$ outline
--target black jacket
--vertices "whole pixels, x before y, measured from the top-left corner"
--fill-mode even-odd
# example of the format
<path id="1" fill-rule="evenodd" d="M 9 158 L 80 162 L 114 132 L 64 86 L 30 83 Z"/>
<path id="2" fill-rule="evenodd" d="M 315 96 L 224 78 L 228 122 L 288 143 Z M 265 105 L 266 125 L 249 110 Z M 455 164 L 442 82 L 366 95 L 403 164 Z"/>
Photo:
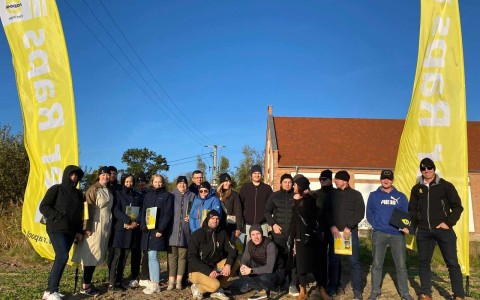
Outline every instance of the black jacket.
<path id="1" fill-rule="evenodd" d="M 293 189 L 286 191 L 282 189 L 278 191 L 271 194 L 267 201 L 264 214 L 268 224 L 272 226 L 276 224 L 282 227 L 282 235 L 287 237 L 292 217 L 292 208 L 294 204 L 293 194 Z M 273 231 L 271 232 L 276 235 Z"/>
<path id="2" fill-rule="evenodd" d="M 421 229 L 433 229 L 441 223 L 443 222 L 451 228 L 457 223 L 463 211 L 461 200 L 453 184 L 443 179 L 437 174 L 434 180 L 428 186 L 423 183 L 423 177 L 421 176 L 417 179 L 417 184 L 412 187 L 408 209 L 412 217 L 412 225 Z"/>
<path id="3" fill-rule="evenodd" d="M 223 253 L 227 253 L 226 264 L 233 265 L 237 257 L 237 250 L 231 242 L 226 232 L 223 228 L 219 227 L 212 229 L 208 227 L 208 218 L 206 218 L 203 223 L 201 228 L 197 230 L 190 236 L 188 244 L 188 262 L 189 272 L 200 272 L 208 276 L 216 268 L 216 264 L 225 258 Z"/>
<path id="4" fill-rule="evenodd" d="M 318 270 L 319 267 L 318 260 L 320 241 L 314 232 L 316 229 L 316 218 L 317 216 L 315 200 L 311 195 L 307 194 L 300 200 L 295 201 L 292 211 L 292 218 L 289 230 L 289 240 L 295 242 L 296 252 L 295 260 L 298 274 L 304 274 Z M 310 239 L 310 243 L 306 245 L 306 239 Z M 290 252 L 289 260 L 291 261 L 292 257 Z M 288 263 L 289 267 L 292 263 Z"/>
<path id="5" fill-rule="evenodd" d="M 40 211 L 46 219 L 46 231 L 49 233 L 82 233 L 83 229 L 83 223 L 84 201 L 82 192 L 78 190 L 70 180 L 70 174 L 74 171 L 77 175 L 79 183 L 85 173 L 78 166 L 69 165 L 64 170 L 62 178 L 62 183 L 54 185 L 49 188 L 40 204 L 39 209 Z"/>
<path id="6" fill-rule="evenodd" d="M 327 227 L 328 229 L 335 225 L 339 231 L 343 231 L 346 226 L 351 230 L 358 230 L 358 224 L 361 222 L 365 215 L 365 204 L 362 196 L 360 192 L 348 186 L 343 190 L 338 188 L 329 194 L 325 203 L 325 210 L 324 214 Z"/>
<path id="7" fill-rule="evenodd" d="M 236 222 L 236 229 L 242 230 L 243 226 L 243 211 L 241 201 L 238 193 L 232 190 L 230 196 L 224 201 L 220 200 L 222 207 L 224 214 L 222 214 L 222 224 L 226 226 L 227 222 L 227 215 L 231 215 L 235 216 Z M 220 198 L 217 192 L 217 197 Z"/>
<path id="8" fill-rule="evenodd" d="M 316 201 L 317 211 L 317 219 L 319 224 L 323 227 L 325 231 L 329 231 L 326 224 L 325 217 L 325 203 L 331 192 L 332 194 L 335 189 L 333 186 L 322 186 L 321 189 L 314 191 L 312 194 Z"/>
<path id="9" fill-rule="evenodd" d="M 113 229 L 114 231 L 112 247 L 125 249 L 134 248 L 137 246 L 137 242 L 141 237 L 139 228 L 127 230 L 124 226 L 130 224 L 132 221 L 126 213 L 126 206 L 133 206 L 141 208 L 142 204 L 142 199 L 141 195 L 132 189 L 128 189 L 125 187 L 116 190 L 116 195 L 113 210 L 113 216 L 115 220 Z M 140 212 L 135 221 L 140 224 Z"/>
<path id="10" fill-rule="evenodd" d="M 142 209 L 140 223 L 141 221 L 142 236 L 141 247 L 144 251 L 148 250 L 163 251 L 167 250 L 168 238 L 168 230 L 173 221 L 174 207 L 174 196 L 163 187 L 156 190 L 152 188 L 145 196 Z M 146 210 L 152 207 L 157 207 L 157 212 L 156 217 L 155 228 L 150 230 L 147 229 L 146 218 Z M 159 237 L 156 237 L 157 231 L 163 234 Z"/>
<path id="11" fill-rule="evenodd" d="M 243 214 L 245 223 L 250 225 L 257 224 L 262 224 L 266 222 L 264 213 L 265 209 L 265 205 L 269 197 L 273 192 L 270 186 L 262 182 L 257 186 L 250 182 L 243 185 L 240 190 L 240 197 L 242 204 L 244 212 Z"/>

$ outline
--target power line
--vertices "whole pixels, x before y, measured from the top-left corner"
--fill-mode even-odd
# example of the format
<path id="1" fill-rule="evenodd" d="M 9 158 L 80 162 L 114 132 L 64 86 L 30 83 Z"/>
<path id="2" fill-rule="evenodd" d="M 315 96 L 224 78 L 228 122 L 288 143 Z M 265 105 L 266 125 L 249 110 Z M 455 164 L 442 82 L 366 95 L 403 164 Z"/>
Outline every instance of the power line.
<path id="1" fill-rule="evenodd" d="M 169 108 L 163 101 L 161 97 L 153 88 L 139 71 L 135 65 L 130 59 L 119 44 L 118 44 L 113 36 L 91 8 L 85 0 L 82 1 L 89 10 L 103 29 L 108 35 L 126 59 L 137 74 L 150 89 L 158 98 L 163 104 L 168 111 L 173 114 L 184 127 L 188 130 L 188 128 L 181 120 L 176 113 Z"/>
<path id="2" fill-rule="evenodd" d="M 115 20 L 101 0 L 97 0 L 106 12 L 112 22 L 123 37 L 137 58 L 142 64 L 147 71 L 150 76 L 167 97 L 173 105 L 182 115 L 190 124 L 190 125 L 206 139 L 213 143 L 211 139 L 210 139 L 201 131 L 196 127 L 195 123 L 191 121 L 175 103 L 168 93 L 166 92 L 153 74 L 135 49 L 126 36 L 120 28 Z"/>
<path id="3" fill-rule="evenodd" d="M 160 110 L 166 114 L 168 118 L 172 120 L 178 127 L 198 143 L 203 145 L 203 141 L 195 135 L 193 135 L 190 131 L 185 129 L 162 108 L 145 90 L 135 79 L 118 60 L 113 54 L 93 31 L 77 13 L 70 5 L 66 0 L 64 0 L 65 3 L 92 35 L 101 45 L 107 52 L 122 70 L 128 75 L 137 86 Z"/>
<path id="4" fill-rule="evenodd" d="M 170 162 L 174 162 L 188 159 L 200 157 L 213 154 L 213 152 L 208 152 L 210 153 L 206 153 L 193 156 L 180 159 L 175 160 L 171 160 Z"/>

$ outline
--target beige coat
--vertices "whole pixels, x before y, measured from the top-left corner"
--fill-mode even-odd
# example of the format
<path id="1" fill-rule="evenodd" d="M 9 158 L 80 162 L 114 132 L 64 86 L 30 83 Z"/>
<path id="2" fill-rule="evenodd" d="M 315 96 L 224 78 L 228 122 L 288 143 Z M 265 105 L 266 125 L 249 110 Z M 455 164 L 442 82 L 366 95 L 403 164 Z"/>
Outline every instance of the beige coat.
<path id="1" fill-rule="evenodd" d="M 104 262 L 107 251 L 112 219 L 111 209 L 113 204 L 113 195 L 108 188 L 103 186 L 98 182 L 87 189 L 85 196 L 88 207 L 89 218 L 84 224 L 85 230 L 90 231 L 92 235 L 83 237 L 85 238 L 77 244 L 75 248 L 72 259 L 73 262 L 81 264 L 84 266 L 95 266 Z"/>

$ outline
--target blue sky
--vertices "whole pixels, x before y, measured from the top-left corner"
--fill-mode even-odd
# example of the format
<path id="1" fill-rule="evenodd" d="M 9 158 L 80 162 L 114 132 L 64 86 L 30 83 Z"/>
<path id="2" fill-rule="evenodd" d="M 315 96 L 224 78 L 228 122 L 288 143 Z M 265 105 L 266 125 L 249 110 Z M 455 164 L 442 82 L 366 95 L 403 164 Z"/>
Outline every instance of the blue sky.
<path id="1" fill-rule="evenodd" d="M 273 115 L 281 116 L 344 117 L 405 119 L 410 103 L 417 58 L 420 9 L 420 1 L 191 1 L 103 1 L 93 0 L 81 1 L 57 1 L 68 49 L 74 86 L 81 165 L 95 168 L 101 165 L 115 165 L 121 168 L 121 155 L 128 148 L 147 148 L 165 156 L 172 166 L 167 175 L 172 179 L 178 175 L 195 169 L 195 159 L 179 160 L 212 151 L 206 145 L 224 145 L 219 154 L 230 158 L 232 171 L 242 158 L 241 149 L 245 144 L 260 150 L 264 149 L 268 105 L 273 105 Z M 480 121 L 480 41 L 478 33 L 480 26 L 480 2 L 472 0 L 460 1 L 466 81 L 467 120 Z M 0 37 L 0 124 L 10 124 L 16 132 L 22 131 L 21 114 L 8 44 L 2 31 Z M 151 91 L 131 66 L 94 16 L 92 10 L 156 93 Z M 114 25 L 109 13 L 156 79 L 151 78 Z M 107 48 L 109 53 L 85 26 L 84 21 Z M 211 166 L 213 161 L 206 155 L 204 160 Z M 131 76 L 137 81 L 141 88 L 134 83 Z"/>

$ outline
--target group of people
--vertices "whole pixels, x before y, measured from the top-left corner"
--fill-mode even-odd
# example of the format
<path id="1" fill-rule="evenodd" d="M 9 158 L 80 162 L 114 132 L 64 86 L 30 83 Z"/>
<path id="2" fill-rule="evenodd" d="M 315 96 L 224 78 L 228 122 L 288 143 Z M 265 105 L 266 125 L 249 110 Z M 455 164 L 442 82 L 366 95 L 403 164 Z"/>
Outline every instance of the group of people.
<path id="1" fill-rule="evenodd" d="M 193 172 L 190 187 L 186 176 L 178 176 L 174 191 L 166 191 L 164 176 L 153 175 L 148 186 L 145 174 L 123 174 L 121 183 L 117 183 L 117 170 L 113 167 L 100 167 L 97 181 L 83 194 L 76 188 L 84 173 L 78 166 L 68 166 L 64 169 L 62 184 L 51 186 L 40 205 L 40 210 L 46 219 L 46 228 L 55 252 L 55 258 L 43 299 L 61 299 L 59 284 L 72 244 L 77 243 L 71 260 L 83 266 L 83 280 L 80 293 L 93 296 L 99 292 L 91 282 L 96 266 L 107 260 L 109 279 L 109 291 L 115 292 L 127 287 L 123 285 L 127 258 L 130 254 L 131 276 L 128 287 L 144 286 L 143 293 L 151 294 L 160 292 L 160 268 L 158 252 L 167 251 L 168 290 L 183 289 L 188 275 L 193 298 L 199 300 L 208 292 L 211 298 L 226 300 L 232 275 L 239 274 L 245 281 L 239 292 L 255 291 L 249 300 L 266 299 L 274 289 L 285 290 L 298 300 L 308 299 L 308 274 L 312 274 L 321 299 L 329 299 L 343 289 L 341 279 L 341 255 L 335 253 L 335 240 L 341 238 L 350 240 L 351 283 L 355 299 L 363 299 L 359 253 L 359 225 L 365 214 L 373 229 L 372 250 L 371 290 L 368 299 L 377 299 L 381 293 L 382 270 L 386 249 L 390 247 L 396 268 L 398 292 L 402 299 L 412 300 L 408 287 L 405 244 L 405 234 L 417 234 L 420 286 L 417 298 L 427 300 L 432 298 L 430 264 L 435 244 L 439 245 L 449 271 L 454 297 L 464 299 L 463 281 L 456 253 L 456 236 L 452 228 L 458 220 L 463 210 L 460 198 L 454 186 L 435 173 L 435 163 L 426 157 L 420 164 L 421 175 L 411 191 L 410 200 L 393 186 L 394 175 L 392 170 L 383 170 L 380 175 L 380 187 L 369 195 L 366 207 L 361 193 L 349 186 L 350 176 L 344 169 L 335 173 L 325 169 L 320 175 L 321 190 L 311 191 L 309 179 L 301 175 L 283 174 L 280 179 L 280 190 L 274 192 L 270 186 L 262 182 L 262 168 L 258 165 L 251 166 L 251 181 L 243 185 L 238 193 L 233 190 L 231 176 L 226 173 L 220 175 L 218 186 L 214 189 L 199 170 Z M 410 232 L 408 227 L 396 227 L 389 222 L 394 209 L 410 214 L 415 232 Z M 243 231 L 246 236 L 243 252 L 240 257 L 236 245 Z"/>

